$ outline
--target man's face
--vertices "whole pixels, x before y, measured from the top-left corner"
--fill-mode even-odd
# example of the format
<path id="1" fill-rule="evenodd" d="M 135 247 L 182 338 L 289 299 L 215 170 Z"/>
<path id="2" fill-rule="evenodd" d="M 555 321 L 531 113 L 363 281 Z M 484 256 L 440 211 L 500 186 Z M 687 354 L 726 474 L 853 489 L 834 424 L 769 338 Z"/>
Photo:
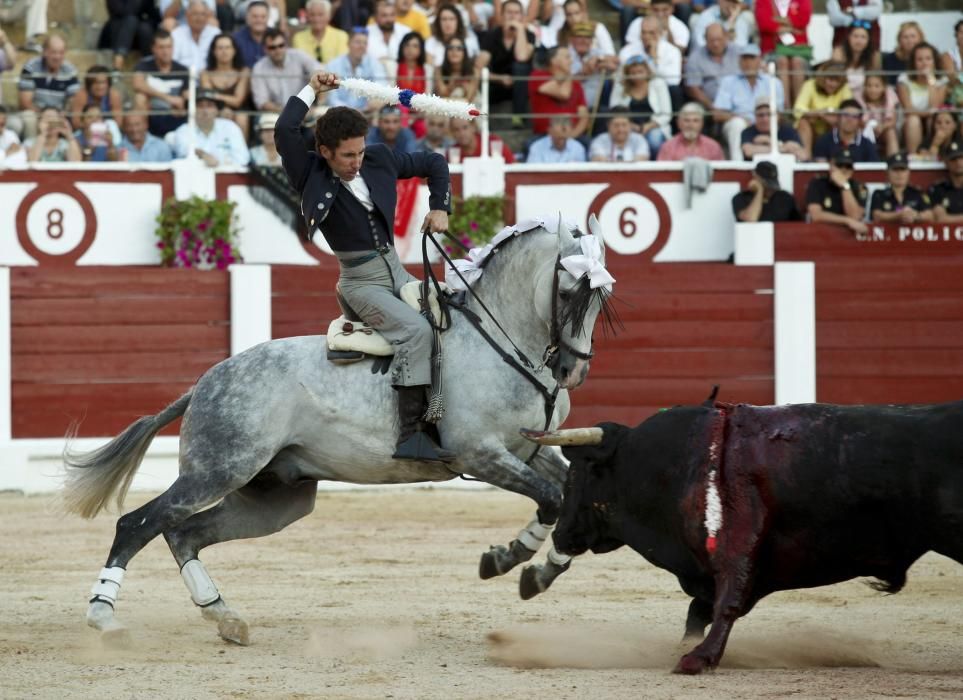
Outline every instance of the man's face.
<path id="1" fill-rule="evenodd" d="M 397 137 L 401 128 L 401 119 L 399 114 L 393 112 L 380 115 L 378 122 L 378 128 L 381 133 L 385 141 L 393 142 Z"/>
<path id="2" fill-rule="evenodd" d="M 446 118 L 437 116 L 428 116 L 425 121 L 426 127 L 426 135 L 430 141 L 440 142 L 445 138 L 448 126 L 448 122 Z"/>
<path id="3" fill-rule="evenodd" d="M 143 115 L 130 115 L 125 117 L 124 126 L 126 136 L 132 143 L 139 143 L 145 139 L 147 128 L 147 118 Z"/>
<path id="4" fill-rule="evenodd" d="M 218 110 L 216 103 L 210 100 L 201 100 L 196 103 L 196 120 L 198 125 L 204 129 L 209 129 L 213 126 Z"/>
<path id="5" fill-rule="evenodd" d="M 553 143 L 556 147 L 560 147 L 564 145 L 568 138 L 570 129 L 570 126 L 567 120 L 553 120 L 550 124 L 548 133 Z"/>
<path id="6" fill-rule="evenodd" d="M 551 61 L 552 72 L 557 75 L 569 75 L 571 72 L 572 61 L 571 54 L 565 49 L 556 51 Z"/>
<path id="7" fill-rule="evenodd" d="M 360 34 L 354 34 L 349 41 L 349 55 L 357 61 L 361 59 L 366 54 L 367 44 L 367 36 Z"/>
<path id="8" fill-rule="evenodd" d="M 724 18 L 729 18 L 732 14 L 736 12 L 739 7 L 740 3 L 738 0 L 718 0 L 718 3 L 720 11 L 720 15 Z"/>
<path id="9" fill-rule="evenodd" d="M 608 132 L 612 141 L 617 144 L 622 144 L 627 140 L 632 128 L 628 117 L 618 116 L 610 119 L 608 126 Z"/>
<path id="10" fill-rule="evenodd" d="M 503 27 L 507 28 L 512 23 L 521 21 L 522 15 L 521 6 L 513 2 L 503 6 L 502 11 Z"/>
<path id="11" fill-rule="evenodd" d="M 286 46 L 286 41 L 282 35 L 273 37 L 264 43 L 264 47 L 268 56 L 275 65 L 282 66 L 285 60 Z"/>
<path id="12" fill-rule="evenodd" d="M 728 43 L 728 37 L 724 29 L 718 24 L 711 24 L 705 34 L 706 42 L 706 46 L 709 53 L 714 56 L 720 56 L 725 53 Z"/>
<path id="13" fill-rule="evenodd" d="M 861 124 L 861 111 L 854 107 L 847 107 L 840 112 L 839 127 L 840 132 L 848 138 L 853 137 L 859 131 Z"/>
<path id="14" fill-rule="evenodd" d="M 756 109 L 754 113 L 755 117 L 755 125 L 758 131 L 762 134 L 770 134 L 771 112 L 768 106 L 763 106 Z"/>
<path id="15" fill-rule="evenodd" d="M 453 137 L 457 144 L 464 149 L 470 149 L 474 148 L 474 141 L 475 133 L 473 125 L 471 121 L 460 119 L 451 119 L 451 129 Z"/>
<path id="16" fill-rule="evenodd" d="M 908 167 L 893 167 L 888 169 L 887 174 L 888 180 L 891 185 L 895 187 L 906 187 L 909 181 L 909 171 Z"/>
<path id="17" fill-rule="evenodd" d="M 570 41 L 571 45 L 579 56 L 586 56 L 591 50 L 593 41 L 593 37 L 587 37 L 580 36 L 576 37 L 572 37 Z"/>
<path id="18" fill-rule="evenodd" d="M 254 6 L 249 8 L 245 16 L 245 22 L 249 28 L 252 34 L 258 35 L 262 34 L 266 31 L 268 24 L 268 11 L 266 7 L 260 6 Z"/>
<path id="19" fill-rule="evenodd" d="M 573 2 L 565 4 L 564 11 L 566 22 L 570 27 L 577 23 L 586 21 L 585 11 L 580 3 Z"/>
<path id="20" fill-rule="evenodd" d="M 173 54 L 173 40 L 168 37 L 155 39 L 153 46 L 153 55 L 158 64 L 167 65 L 171 63 Z"/>
<path id="21" fill-rule="evenodd" d="M 744 55 L 739 58 L 740 69 L 743 75 L 748 76 L 753 76 L 758 75 L 761 61 L 760 57 L 751 55 Z"/>
<path id="22" fill-rule="evenodd" d="M 649 11 L 649 15 L 658 18 L 662 23 L 662 27 L 667 27 L 669 17 L 672 15 L 673 7 L 671 3 L 660 3 L 656 4 L 652 4 Z"/>
<path id="23" fill-rule="evenodd" d="M 325 146 L 320 146 L 319 151 L 322 157 L 327 161 L 333 173 L 345 181 L 351 181 L 356 177 L 362 165 L 366 140 L 362 136 L 342 140 L 338 146 L 333 150 Z"/>
<path id="24" fill-rule="evenodd" d="M 53 72 L 57 71 L 62 65 L 64 61 L 66 49 L 66 43 L 59 37 L 51 37 L 48 41 L 43 53 L 44 60 L 48 68 Z"/>
<path id="25" fill-rule="evenodd" d="M 662 30 L 659 22 L 656 18 L 648 17 L 642 21 L 641 34 L 641 39 L 643 46 L 647 48 L 655 46 L 658 42 L 660 38 Z"/>
<path id="26" fill-rule="evenodd" d="M 311 6 L 307 11 L 306 19 L 308 24 L 312 30 L 319 32 L 326 28 L 329 23 L 329 14 L 325 8 L 321 6 Z"/>
<path id="27" fill-rule="evenodd" d="M 386 3 L 382 3 L 378 7 L 376 14 L 376 23 L 381 30 L 387 32 L 393 31 L 396 18 L 396 11 L 394 5 L 390 5 Z"/>
<path id="28" fill-rule="evenodd" d="M 411 8 L 414 0 L 395 0 L 396 14 L 406 14 Z"/>
<path id="29" fill-rule="evenodd" d="M 189 28 L 195 33 L 199 33 L 203 30 L 207 23 L 208 17 L 208 9 L 204 4 L 190 4 L 186 12 L 186 21 Z"/>
<path id="30" fill-rule="evenodd" d="M 949 173 L 954 176 L 957 177 L 963 176 L 963 155 L 959 155 L 946 160 L 946 167 Z"/>
<path id="31" fill-rule="evenodd" d="M 679 115 L 679 128 L 685 140 L 690 141 L 696 140 L 701 132 L 703 127 L 703 117 L 695 113 L 684 113 Z"/>
<path id="32" fill-rule="evenodd" d="M 835 174 L 841 175 L 844 179 L 848 180 L 852 178 L 854 167 L 850 164 L 837 164 L 831 161 L 830 166 L 830 176 L 837 175 Z"/>

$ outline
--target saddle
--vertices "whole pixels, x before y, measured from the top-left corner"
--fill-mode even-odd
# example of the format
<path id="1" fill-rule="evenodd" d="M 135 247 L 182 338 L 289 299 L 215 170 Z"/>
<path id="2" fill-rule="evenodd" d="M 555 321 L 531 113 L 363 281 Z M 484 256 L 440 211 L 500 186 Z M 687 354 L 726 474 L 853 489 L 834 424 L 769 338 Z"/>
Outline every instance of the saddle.
<path id="1" fill-rule="evenodd" d="M 336 287 L 336 297 L 343 315 L 330 322 L 327 333 L 327 360 L 337 364 L 350 364 L 370 358 L 376 358 L 375 367 L 371 370 L 386 373 L 395 349 L 379 332 L 364 322 L 346 301 L 340 292 L 340 288 Z M 400 298 L 420 313 L 423 307 L 421 295 L 424 287 L 421 281 L 411 281 L 401 288 Z M 441 310 L 436 291 L 433 286 L 429 286 L 429 296 L 428 305 L 436 324 L 441 323 Z M 447 286 L 441 283 L 442 292 L 448 292 Z"/>

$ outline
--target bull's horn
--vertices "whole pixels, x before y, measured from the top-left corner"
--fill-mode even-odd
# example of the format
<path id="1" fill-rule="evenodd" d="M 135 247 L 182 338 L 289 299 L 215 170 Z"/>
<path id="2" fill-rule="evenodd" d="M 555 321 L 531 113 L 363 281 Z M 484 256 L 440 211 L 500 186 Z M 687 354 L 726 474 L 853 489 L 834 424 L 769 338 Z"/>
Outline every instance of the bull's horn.
<path id="1" fill-rule="evenodd" d="M 519 433 L 527 439 L 542 445 L 558 446 L 579 445 L 592 445 L 601 444 L 603 437 L 603 429 L 596 427 L 589 428 L 578 428 L 549 431 L 533 430 L 522 428 Z"/>

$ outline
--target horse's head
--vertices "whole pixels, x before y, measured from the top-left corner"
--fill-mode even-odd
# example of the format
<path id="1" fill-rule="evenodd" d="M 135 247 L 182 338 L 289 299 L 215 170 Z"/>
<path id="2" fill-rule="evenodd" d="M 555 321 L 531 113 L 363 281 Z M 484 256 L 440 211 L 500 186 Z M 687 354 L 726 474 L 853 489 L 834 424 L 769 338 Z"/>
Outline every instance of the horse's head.
<path id="1" fill-rule="evenodd" d="M 605 249 L 597 219 L 592 215 L 589 222 L 590 233 L 571 232 L 559 216 L 557 259 L 549 274 L 539 279 L 536 294 L 536 312 L 550 330 L 550 341 L 546 356 L 546 364 L 561 387 L 571 390 L 581 385 L 587 376 L 592 355 L 593 332 L 598 316 L 602 314 L 604 323 L 612 324 L 613 318 L 608 304 L 614 280 L 605 269 Z"/>

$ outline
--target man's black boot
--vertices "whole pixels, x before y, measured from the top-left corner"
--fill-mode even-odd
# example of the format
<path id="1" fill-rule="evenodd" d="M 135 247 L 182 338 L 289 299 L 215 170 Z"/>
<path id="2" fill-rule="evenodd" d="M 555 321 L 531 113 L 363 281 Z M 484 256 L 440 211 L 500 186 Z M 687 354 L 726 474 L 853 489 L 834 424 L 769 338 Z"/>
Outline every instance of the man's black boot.
<path id="1" fill-rule="evenodd" d="M 449 463 L 455 460 L 455 454 L 438 446 L 425 431 L 422 419 L 425 409 L 425 386 L 414 386 L 412 387 L 395 387 L 398 393 L 400 426 L 400 432 L 393 458 L 398 459 Z"/>

